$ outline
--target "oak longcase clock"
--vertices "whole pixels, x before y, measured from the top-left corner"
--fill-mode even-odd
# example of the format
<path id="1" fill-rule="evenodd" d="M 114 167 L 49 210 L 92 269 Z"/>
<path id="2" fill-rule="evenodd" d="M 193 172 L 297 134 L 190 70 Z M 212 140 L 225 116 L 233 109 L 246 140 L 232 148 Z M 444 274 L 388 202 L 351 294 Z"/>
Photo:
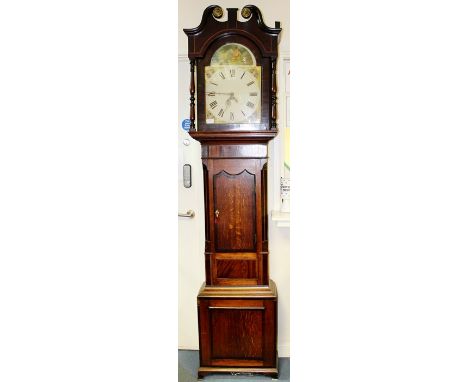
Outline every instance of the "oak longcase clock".
<path id="1" fill-rule="evenodd" d="M 221 7 L 215 5 L 205 8 L 199 27 L 184 30 L 188 38 L 191 77 L 190 92 L 190 136 L 201 143 L 204 188 L 205 222 L 205 269 L 206 279 L 197 295 L 200 356 L 199 378 L 210 373 L 257 373 L 278 377 L 277 345 L 277 293 L 275 283 L 269 278 L 268 251 L 267 165 L 268 157 L 268 142 L 276 136 L 276 68 L 278 37 L 281 30 L 278 21 L 273 29 L 265 25 L 260 11 L 256 6 L 248 5 L 242 8 L 240 21 L 237 8 L 227 8 L 227 21 L 221 21 L 224 12 Z"/>

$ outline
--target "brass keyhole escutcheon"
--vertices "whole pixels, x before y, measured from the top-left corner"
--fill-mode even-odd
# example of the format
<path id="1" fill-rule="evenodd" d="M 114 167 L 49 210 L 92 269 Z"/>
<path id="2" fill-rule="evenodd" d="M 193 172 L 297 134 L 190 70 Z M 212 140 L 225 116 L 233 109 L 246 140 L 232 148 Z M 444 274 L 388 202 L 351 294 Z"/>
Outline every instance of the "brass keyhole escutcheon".
<path id="1" fill-rule="evenodd" d="M 219 211 L 217 208 L 215 211 L 215 217 L 218 218 L 219 216 Z"/>

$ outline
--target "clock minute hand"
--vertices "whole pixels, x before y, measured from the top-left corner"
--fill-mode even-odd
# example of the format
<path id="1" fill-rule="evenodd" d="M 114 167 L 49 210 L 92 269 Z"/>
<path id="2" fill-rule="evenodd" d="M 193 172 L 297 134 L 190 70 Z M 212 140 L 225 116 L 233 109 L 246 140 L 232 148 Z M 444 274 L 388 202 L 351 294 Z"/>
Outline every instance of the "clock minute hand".
<path id="1" fill-rule="evenodd" d="M 214 94 L 229 95 L 231 97 L 233 97 L 234 93 L 230 92 L 231 93 L 223 92 L 204 92 L 207 94 Z"/>

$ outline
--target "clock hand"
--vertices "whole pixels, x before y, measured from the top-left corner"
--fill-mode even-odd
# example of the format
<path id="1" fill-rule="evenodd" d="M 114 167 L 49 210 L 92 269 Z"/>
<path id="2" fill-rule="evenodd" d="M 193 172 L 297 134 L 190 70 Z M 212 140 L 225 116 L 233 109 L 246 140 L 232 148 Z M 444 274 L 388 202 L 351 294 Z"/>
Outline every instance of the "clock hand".
<path id="1" fill-rule="evenodd" d="M 222 92 L 204 92 L 207 94 L 217 94 L 226 95 L 230 95 L 232 97 L 234 93 L 230 92 L 232 93 Z"/>
<path id="2" fill-rule="evenodd" d="M 231 95 L 226 101 L 226 109 L 231 106 L 231 101 L 234 100 L 238 103 L 237 99 L 233 96 Z"/>
<path id="3" fill-rule="evenodd" d="M 236 101 L 236 103 L 239 103 L 238 99 L 234 96 L 234 93 L 231 93 L 229 98 L 228 98 L 226 102 L 230 101 L 229 102 L 229 104 L 230 104 L 232 100 Z"/>

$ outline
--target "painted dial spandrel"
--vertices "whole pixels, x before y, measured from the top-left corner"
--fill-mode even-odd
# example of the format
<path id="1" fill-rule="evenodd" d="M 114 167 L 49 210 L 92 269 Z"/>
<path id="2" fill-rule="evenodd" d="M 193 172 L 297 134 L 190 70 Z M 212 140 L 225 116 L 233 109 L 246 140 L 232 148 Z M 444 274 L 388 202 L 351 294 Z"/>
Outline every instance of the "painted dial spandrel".
<path id="1" fill-rule="evenodd" d="M 246 47 L 240 44 L 236 43 L 227 43 L 219 48 L 213 55 L 210 64 L 211 66 L 232 65 L 242 65 L 255 66 L 256 62 L 255 58 L 251 51 Z"/>
<path id="2" fill-rule="evenodd" d="M 205 66 L 206 117 L 206 123 L 218 124 L 241 123 L 260 123 L 261 109 L 261 66 L 233 65 L 225 65 L 221 66 Z"/>

